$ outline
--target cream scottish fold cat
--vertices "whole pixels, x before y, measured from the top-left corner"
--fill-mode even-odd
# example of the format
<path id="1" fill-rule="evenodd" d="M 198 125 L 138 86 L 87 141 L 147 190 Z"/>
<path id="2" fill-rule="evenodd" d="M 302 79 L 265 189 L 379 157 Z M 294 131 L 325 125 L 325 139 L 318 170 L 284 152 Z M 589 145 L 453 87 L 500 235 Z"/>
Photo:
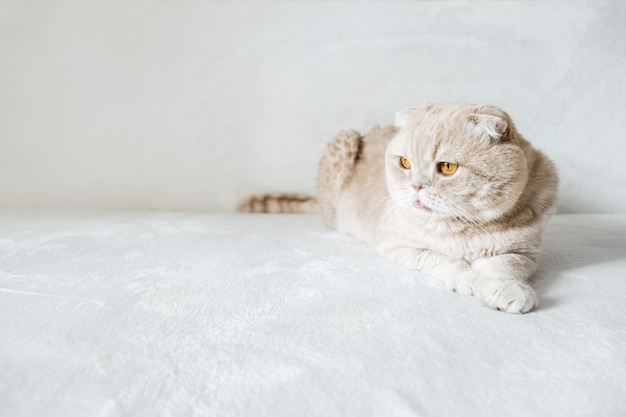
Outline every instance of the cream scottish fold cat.
<path id="1" fill-rule="evenodd" d="M 513 313 L 529 312 L 537 303 L 536 294 L 526 281 L 536 269 L 543 227 L 555 204 L 558 179 L 554 165 L 545 155 L 531 146 L 516 130 L 509 116 L 498 107 L 463 104 L 428 104 L 398 113 L 395 126 L 373 128 L 365 137 L 354 131 L 342 131 L 328 145 L 319 165 L 316 199 L 298 194 L 272 194 L 251 197 L 240 205 L 240 211 L 275 212 L 305 212 L 320 211 L 331 226 L 372 245 L 380 254 L 409 268 L 419 270 L 438 278 L 451 290 L 477 296 L 489 307 Z"/>

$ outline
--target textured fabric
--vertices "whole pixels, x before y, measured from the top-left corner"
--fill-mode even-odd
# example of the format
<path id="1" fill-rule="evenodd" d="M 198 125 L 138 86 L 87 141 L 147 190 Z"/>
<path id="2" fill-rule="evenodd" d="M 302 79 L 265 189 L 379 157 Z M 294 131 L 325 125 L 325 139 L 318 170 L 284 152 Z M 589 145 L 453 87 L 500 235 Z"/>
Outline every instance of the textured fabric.
<path id="1" fill-rule="evenodd" d="M 556 215 L 546 233 L 543 257 L 535 283 L 541 307 L 526 315 L 511 315 L 486 309 L 475 298 L 444 291 L 434 280 L 386 261 L 363 245 L 328 229 L 317 216 L 101 212 L 29 212 L 0 211 L 0 414 L 4 416 L 326 416 L 626 416 L 626 215 Z"/>

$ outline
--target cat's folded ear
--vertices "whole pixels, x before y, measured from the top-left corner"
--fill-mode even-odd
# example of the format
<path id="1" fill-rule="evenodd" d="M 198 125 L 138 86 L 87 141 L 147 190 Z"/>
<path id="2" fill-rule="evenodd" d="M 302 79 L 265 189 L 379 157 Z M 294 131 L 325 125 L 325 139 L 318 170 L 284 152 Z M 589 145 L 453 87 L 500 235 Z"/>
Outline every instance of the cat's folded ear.
<path id="1" fill-rule="evenodd" d="M 397 112 L 395 116 L 394 126 L 401 129 L 408 125 L 414 118 L 417 114 L 420 108 L 408 108 Z"/>
<path id="2" fill-rule="evenodd" d="M 425 114 L 429 113 L 436 112 L 438 107 L 437 103 L 425 103 L 416 107 L 408 108 L 400 111 L 396 113 L 395 121 L 394 126 L 401 129 L 412 123 L 416 124 L 420 122 L 425 116 Z"/>
<path id="3" fill-rule="evenodd" d="M 481 136 L 488 138 L 489 141 L 493 143 L 502 143 L 510 140 L 509 129 L 509 124 L 504 116 L 482 113 L 475 113 L 470 115 L 469 120 L 469 124 L 475 132 Z"/>

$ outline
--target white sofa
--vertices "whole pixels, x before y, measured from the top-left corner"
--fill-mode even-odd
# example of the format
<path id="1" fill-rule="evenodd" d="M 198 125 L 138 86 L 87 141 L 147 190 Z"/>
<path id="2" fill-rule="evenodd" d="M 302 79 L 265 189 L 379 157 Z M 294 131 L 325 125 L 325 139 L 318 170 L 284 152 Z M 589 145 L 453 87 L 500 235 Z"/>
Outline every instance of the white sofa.
<path id="1" fill-rule="evenodd" d="M 3 416 L 445 416 L 620 416 L 626 414 L 626 278 L 626 215 L 555 215 L 548 227 L 540 266 L 533 282 L 541 305 L 526 315 L 513 315 L 487 309 L 475 298 L 446 291 L 430 278 L 386 261 L 358 242 L 329 230 L 317 216 L 116 212 L 4 211 L 0 211 L 0 403 Z"/>

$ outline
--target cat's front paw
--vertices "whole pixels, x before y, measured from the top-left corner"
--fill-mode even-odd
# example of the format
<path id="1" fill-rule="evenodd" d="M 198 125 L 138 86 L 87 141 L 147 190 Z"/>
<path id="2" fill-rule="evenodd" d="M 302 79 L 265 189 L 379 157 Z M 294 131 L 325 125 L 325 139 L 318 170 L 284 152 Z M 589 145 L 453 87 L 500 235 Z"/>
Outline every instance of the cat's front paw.
<path id="1" fill-rule="evenodd" d="M 476 276 L 475 272 L 470 269 L 466 269 L 461 271 L 453 273 L 443 279 L 446 289 L 462 294 L 469 295 L 475 294 L 472 285 L 472 284 Z"/>
<path id="2" fill-rule="evenodd" d="M 504 280 L 496 279 L 485 279 L 480 282 L 476 289 L 476 293 L 487 306 L 498 310 L 513 313 L 525 313 L 529 311 L 538 304 L 536 295 L 533 289 L 526 283 L 511 279 Z"/>

